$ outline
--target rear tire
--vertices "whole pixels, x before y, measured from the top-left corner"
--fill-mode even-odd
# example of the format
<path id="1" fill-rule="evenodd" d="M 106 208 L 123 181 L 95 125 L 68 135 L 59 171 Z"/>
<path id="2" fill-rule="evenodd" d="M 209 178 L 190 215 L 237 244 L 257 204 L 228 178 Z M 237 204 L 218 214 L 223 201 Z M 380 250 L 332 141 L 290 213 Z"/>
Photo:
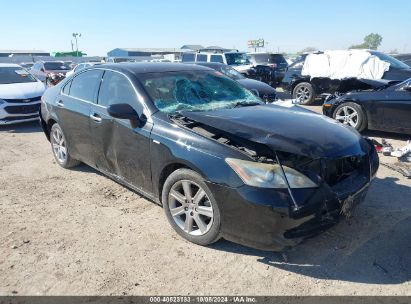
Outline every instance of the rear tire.
<path id="1" fill-rule="evenodd" d="M 165 213 L 169 222 L 173 228 L 180 236 L 193 243 L 204 246 L 214 243 L 220 239 L 221 221 L 220 213 L 218 205 L 211 192 L 201 176 L 197 173 L 188 169 L 178 169 L 171 174 L 165 182 L 162 191 L 162 202 Z"/>
<path id="2" fill-rule="evenodd" d="M 77 166 L 81 162 L 71 157 L 70 153 L 70 149 L 68 146 L 66 138 L 61 128 L 58 123 L 52 125 L 50 132 L 50 141 L 53 155 L 56 161 L 61 167 L 66 168 L 71 168 Z"/>
<path id="3" fill-rule="evenodd" d="M 368 124 L 367 122 L 367 118 L 361 106 L 355 103 L 351 102 L 347 102 L 339 105 L 335 110 L 332 115 L 334 119 L 344 124 L 354 127 L 357 131 L 361 132 L 366 129 Z"/>
<path id="4" fill-rule="evenodd" d="M 292 95 L 294 99 L 298 99 L 300 104 L 304 105 L 308 105 L 314 102 L 316 95 L 315 97 L 315 92 L 312 85 L 307 82 L 303 82 L 296 85 L 293 90 L 293 95 Z"/>

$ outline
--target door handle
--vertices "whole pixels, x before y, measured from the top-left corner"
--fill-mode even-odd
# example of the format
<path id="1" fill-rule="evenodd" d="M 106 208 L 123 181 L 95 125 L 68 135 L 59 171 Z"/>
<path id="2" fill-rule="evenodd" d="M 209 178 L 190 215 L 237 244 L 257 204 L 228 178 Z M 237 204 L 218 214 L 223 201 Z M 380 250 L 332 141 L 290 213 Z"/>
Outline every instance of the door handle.
<path id="1" fill-rule="evenodd" d="M 102 119 L 98 114 L 94 113 L 95 114 L 91 114 L 90 117 L 90 118 L 96 122 L 101 122 L 102 120 Z"/>
<path id="2" fill-rule="evenodd" d="M 61 100 L 60 99 L 57 103 L 57 106 L 63 108 L 64 106 L 64 102 Z"/>

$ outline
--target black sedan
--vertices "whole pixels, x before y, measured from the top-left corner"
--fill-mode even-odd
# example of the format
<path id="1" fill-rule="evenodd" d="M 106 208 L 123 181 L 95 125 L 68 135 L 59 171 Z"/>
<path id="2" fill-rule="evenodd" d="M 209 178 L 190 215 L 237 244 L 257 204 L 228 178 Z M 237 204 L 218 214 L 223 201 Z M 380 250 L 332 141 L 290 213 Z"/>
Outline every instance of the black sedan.
<path id="1" fill-rule="evenodd" d="M 196 65 L 164 63 L 127 63 L 96 66 L 79 72 L 46 91 L 42 99 L 41 122 L 45 134 L 50 141 L 52 153 L 60 167 L 69 168 L 83 162 L 122 184 L 142 194 L 163 206 L 167 219 L 179 235 L 196 244 L 205 245 L 215 242 L 222 237 L 246 245 L 269 250 L 281 250 L 336 223 L 343 214 L 349 215 L 353 207 L 363 200 L 369 185 L 378 168 L 378 157 L 373 145 L 354 130 L 321 115 L 291 110 L 271 104 L 266 104 L 238 83 L 214 70 Z"/>
<path id="2" fill-rule="evenodd" d="M 220 72 L 232 79 L 237 81 L 244 87 L 249 90 L 253 92 L 262 99 L 267 102 L 272 102 L 276 101 L 276 89 L 265 83 L 264 82 L 248 78 L 233 68 L 231 66 L 219 63 L 201 62 L 195 62 L 195 64 L 211 68 Z"/>
<path id="3" fill-rule="evenodd" d="M 360 131 L 367 129 L 393 132 L 411 134 L 411 78 L 400 83 L 383 85 L 376 89 L 368 91 L 356 92 L 352 92 L 327 101 L 323 105 L 323 113 L 328 116 L 353 127 Z"/>

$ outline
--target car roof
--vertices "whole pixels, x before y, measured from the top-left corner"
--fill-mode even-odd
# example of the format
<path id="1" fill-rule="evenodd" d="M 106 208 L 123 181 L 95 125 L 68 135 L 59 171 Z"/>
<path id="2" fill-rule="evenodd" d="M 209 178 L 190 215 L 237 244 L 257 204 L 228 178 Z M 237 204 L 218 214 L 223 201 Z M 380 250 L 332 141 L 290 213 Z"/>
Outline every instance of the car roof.
<path id="1" fill-rule="evenodd" d="M 53 60 L 45 60 L 47 61 L 43 60 L 39 60 L 41 61 L 37 61 L 36 63 L 53 63 L 55 62 L 60 63 L 64 63 L 64 61 L 60 60 L 55 61 Z"/>
<path id="2" fill-rule="evenodd" d="M 17 67 L 21 68 L 21 66 L 17 64 L 9 63 L 0 63 L 0 67 Z"/>
<path id="3" fill-rule="evenodd" d="M 100 65 L 96 65 L 91 68 L 100 69 L 108 69 L 117 71 L 129 74 L 143 74 L 147 73 L 170 72 L 186 71 L 201 70 L 210 70 L 210 68 L 204 67 L 198 65 L 190 64 L 175 63 L 153 62 L 148 62 L 130 63 L 126 62 L 124 63 L 108 63 Z"/>
<path id="4" fill-rule="evenodd" d="M 208 67 L 219 68 L 217 67 L 227 66 L 226 64 L 215 62 L 184 62 L 184 64 L 191 64 L 203 66 Z"/>

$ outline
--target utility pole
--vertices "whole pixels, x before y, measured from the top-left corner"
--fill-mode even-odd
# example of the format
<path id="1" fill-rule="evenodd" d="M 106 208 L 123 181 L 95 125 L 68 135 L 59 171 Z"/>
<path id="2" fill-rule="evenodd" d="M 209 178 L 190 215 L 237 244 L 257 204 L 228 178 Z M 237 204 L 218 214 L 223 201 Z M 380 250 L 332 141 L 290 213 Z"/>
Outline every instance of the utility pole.
<path id="1" fill-rule="evenodd" d="M 76 55 L 78 58 L 78 38 L 76 37 L 81 37 L 81 33 L 73 33 L 72 36 L 74 37 L 76 45 Z"/>

